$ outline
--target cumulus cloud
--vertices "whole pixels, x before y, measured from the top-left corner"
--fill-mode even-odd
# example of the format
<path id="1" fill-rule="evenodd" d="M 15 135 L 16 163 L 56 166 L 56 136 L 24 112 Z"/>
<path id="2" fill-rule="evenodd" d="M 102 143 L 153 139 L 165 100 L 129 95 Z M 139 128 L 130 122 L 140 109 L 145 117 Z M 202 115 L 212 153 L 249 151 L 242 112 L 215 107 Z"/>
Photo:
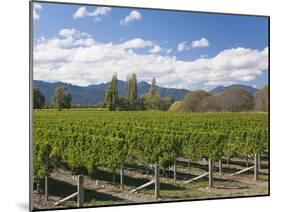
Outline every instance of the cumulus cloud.
<path id="1" fill-rule="evenodd" d="M 174 56 L 166 54 L 162 55 L 154 53 L 150 53 L 149 50 L 156 48 L 153 42 L 139 38 L 129 40 L 118 43 L 103 43 L 95 41 L 91 36 L 86 36 L 82 33 L 76 30 L 74 35 L 64 30 L 59 32 L 65 36 L 60 35 L 50 38 L 44 38 L 37 42 L 34 47 L 34 79 L 49 81 L 61 81 L 78 85 L 86 85 L 109 81 L 114 73 L 118 73 L 118 78 L 124 80 L 128 74 L 133 72 L 137 74 L 139 82 L 142 80 L 150 82 L 153 77 L 156 77 L 158 85 L 162 86 L 180 88 L 208 88 L 220 85 L 251 81 L 268 69 L 268 47 L 261 50 L 241 47 L 223 50 L 213 57 L 205 58 L 199 58 L 191 61 L 181 60 Z M 147 53 L 136 51 L 144 48 L 148 49 Z M 74 32 L 71 28 L 69 32 Z"/>
<path id="2" fill-rule="evenodd" d="M 39 16 L 38 11 L 42 9 L 42 8 L 41 4 L 35 3 L 33 5 L 33 18 L 34 20 L 38 20 L 40 18 L 40 14 Z"/>
<path id="3" fill-rule="evenodd" d="M 123 19 L 121 20 L 120 21 L 120 25 L 128 25 L 132 22 L 137 20 L 141 20 L 142 18 L 142 17 L 141 13 L 135 10 L 134 10 L 132 11 L 131 12 L 131 13 Z"/>
<path id="4" fill-rule="evenodd" d="M 177 45 L 177 50 L 181 52 L 182 51 L 186 50 L 190 50 L 192 48 L 198 48 L 209 47 L 209 42 L 206 38 L 202 37 L 201 39 L 192 41 L 190 46 L 188 43 L 188 41 L 184 41 L 182 42 Z"/>
<path id="5" fill-rule="evenodd" d="M 111 8 L 109 7 L 98 7 L 92 12 L 89 11 L 85 8 L 87 7 L 80 7 L 80 9 L 79 7 L 75 13 L 74 12 L 73 18 L 75 19 L 82 18 L 86 16 L 88 16 L 95 17 L 95 21 L 97 22 L 102 20 L 102 17 L 106 15 L 107 13 L 111 11 Z"/>
<path id="6" fill-rule="evenodd" d="M 75 13 L 74 13 L 73 17 L 74 19 L 81 18 L 85 16 L 86 16 L 86 15 L 88 12 L 85 7 L 80 7 L 80 9 L 79 7 Z"/>
<path id="7" fill-rule="evenodd" d="M 209 42 L 206 38 L 202 37 L 201 39 L 192 41 L 192 48 L 196 48 L 209 47 Z"/>
<path id="8" fill-rule="evenodd" d="M 148 40 L 144 40 L 139 38 L 134 38 L 136 39 L 133 39 L 126 41 L 119 45 L 119 46 L 124 49 L 135 48 L 133 49 L 139 48 L 143 48 L 152 46 L 153 44 L 152 42 Z"/>
<path id="9" fill-rule="evenodd" d="M 177 45 L 177 50 L 181 52 L 182 51 L 187 50 L 191 49 L 190 48 L 187 42 L 187 41 L 184 41 L 180 43 Z"/>
<path id="10" fill-rule="evenodd" d="M 148 51 L 151 53 L 158 53 L 162 51 L 162 48 L 160 46 L 156 45 L 155 45 Z"/>
<path id="11" fill-rule="evenodd" d="M 91 13 L 89 13 L 89 16 L 102 16 L 106 14 L 110 11 L 111 11 L 111 8 L 107 7 L 97 7 L 96 10 L 95 10 Z"/>
<path id="12" fill-rule="evenodd" d="M 74 35 L 80 32 L 78 31 L 73 28 L 71 29 L 62 29 L 59 31 L 59 35 L 63 37 L 69 37 Z"/>

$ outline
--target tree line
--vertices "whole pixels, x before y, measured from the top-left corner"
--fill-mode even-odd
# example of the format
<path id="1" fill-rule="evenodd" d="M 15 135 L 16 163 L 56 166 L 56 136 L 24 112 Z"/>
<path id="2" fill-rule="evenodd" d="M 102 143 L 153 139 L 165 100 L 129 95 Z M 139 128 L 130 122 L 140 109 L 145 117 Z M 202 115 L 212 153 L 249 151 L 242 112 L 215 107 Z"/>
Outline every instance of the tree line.
<path id="1" fill-rule="evenodd" d="M 267 112 L 269 107 L 268 96 L 268 86 L 265 86 L 259 90 L 252 94 L 247 90 L 237 86 L 232 87 L 219 94 L 212 95 L 212 93 L 202 90 L 197 90 L 189 92 L 186 94 L 182 101 L 177 101 L 173 103 L 169 109 L 170 111 L 189 112 L 229 112 L 252 111 L 262 111 Z"/>
<path id="2" fill-rule="evenodd" d="M 109 111 L 116 110 L 123 110 L 127 111 L 136 110 L 164 110 L 162 111 L 168 110 L 170 106 L 174 101 L 171 97 L 165 97 L 161 98 L 158 92 L 155 78 L 153 78 L 150 88 L 148 93 L 138 97 L 137 93 L 138 91 L 136 74 L 132 74 L 127 77 L 126 85 L 126 89 L 125 96 L 121 97 L 118 96 L 118 80 L 116 72 L 113 76 L 108 88 L 107 89 L 105 97 L 105 106 Z"/>
<path id="3" fill-rule="evenodd" d="M 53 108 L 57 108 L 59 111 L 65 108 L 67 109 L 71 108 L 71 104 L 72 98 L 71 94 L 67 90 L 66 86 L 59 86 L 57 87 L 56 88 L 54 94 L 52 98 L 52 101 L 50 106 Z M 38 88 L 33 88 L 33 108 L 36 109 L 40 109 L 45 107 L 45 98 L 40 89 Z"/>
<path id="4" fill-rule="evenodd" d="M 151 110 L 156 110 L 178 112 L 221 112 L 260 111 L 268 112 L 268 86 L 265 86 L 252 94 L 247 90 L 237 86 L 230 88 L 219 94 L 215 94 L 202 90 L 197 90 L 188 92 L 181 101 L 175 101 L 170 97 L 165 97 L 161 98 L 158 92 L 155 78 L 153 78 L 148 93 L 138 96 L 138 88 L 137 77 L 135 73 L 133 73 L 127 77 L 125 95 L 120 97 L 118 94 L 118 80 L 116 72 L 112 78 L 106 91 L 104 103 L 92 107 L 106 108 L 111 111 L 128 111 Z M 73 107 L 86 107 L 84 106 L 71 105 L 72 97 L 66 86 L 58 86 L 55 90 L 50 107 L 60 110 Z M 33 88 L 33 107 L 36 109 L 45 108 L 45 98 L 39 88 Z"/>

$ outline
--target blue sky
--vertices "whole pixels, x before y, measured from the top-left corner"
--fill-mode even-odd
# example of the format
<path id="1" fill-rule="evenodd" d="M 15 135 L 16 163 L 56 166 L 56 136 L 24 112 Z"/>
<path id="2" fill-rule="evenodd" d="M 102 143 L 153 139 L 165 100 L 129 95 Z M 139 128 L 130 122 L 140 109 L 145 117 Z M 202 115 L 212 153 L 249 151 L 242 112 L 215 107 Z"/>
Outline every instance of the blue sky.
<path id="1" fill-rule="evenodd" d="M 129 73 L 136 72 L 139 81 L 150 81 L 155 76 L 158 85 L 169 87 L 193 89 L 210 89 L 219 85 L 227 85 L 235 83 L 240 83 L 257 87 L 261 87 L 267 84 L 268 78 L 267 65 L 268 49 L 268 19 L 263 17 L 226 15 L 188 12 L 181 12 L 132 8 L 98 7 L 94 6 L 72 5 L 48 3 L 34 4 L 34 78 L 39 80 L 52 81 L 62 81 L 83 86 L 109 81 L 113 73 L 117 72 L 119 79 L 124 80 Z"/>

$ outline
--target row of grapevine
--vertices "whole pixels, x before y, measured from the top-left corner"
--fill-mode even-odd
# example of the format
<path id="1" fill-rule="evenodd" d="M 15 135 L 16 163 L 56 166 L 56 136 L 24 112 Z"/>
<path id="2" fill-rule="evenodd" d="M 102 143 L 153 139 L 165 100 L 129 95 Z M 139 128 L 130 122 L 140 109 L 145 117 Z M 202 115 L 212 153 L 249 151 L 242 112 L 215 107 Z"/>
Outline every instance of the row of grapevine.
<path id="1" fill-rule="evenodd" d="M 114 170 L 119 168 L 121 164 L 132 165 L 141 163 L 148 164 L 158 164 L 163 167 L 168 167 L 174 164 L 174 158 L 180 156 L 185 157 L 191 160 L 196 160 L 206 157 L 214 159 L 219 159 L 222 157 L 238 157 L 245 158 L 251 155 L 263 153 L 268 150 L 268 127 L 267 114 L 257 113 L 221 113 L 205 114 L 201 113 L 196 114 L 159 112 L 120 112 L 86 111 L 59 111 L 35 111 L 34 116 L 34 143 L 33 147 L 34 161 L 34 182 L 39 181 L 48 173 L 53 161 L 60 160 L 66 162 L 70 169 L 74 171 L 83 168 L 87 169 L 88 173 L 92 174 L 96 167 L 106 167 Z M 49 164 L 46 167 L 46 157 L 48 157 Z"/>

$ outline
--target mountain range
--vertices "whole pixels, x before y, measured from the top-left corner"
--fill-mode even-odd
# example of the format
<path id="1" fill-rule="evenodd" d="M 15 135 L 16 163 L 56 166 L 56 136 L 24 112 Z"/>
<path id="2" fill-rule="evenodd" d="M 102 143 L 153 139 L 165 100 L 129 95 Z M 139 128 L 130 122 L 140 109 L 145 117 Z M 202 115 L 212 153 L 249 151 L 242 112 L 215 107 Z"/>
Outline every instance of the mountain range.
<path id="1" fill-rule="evenodd" d="M 105 93 L 109 83 L 92 84 L 87 86 L 79 86 L 61 82 L 49 82 L 34 80 L 33 85 L 34 88 L 39 88 L 45 97 L 46 104 L 50 103 L 56 87 L 61 86 L 66 86 L 68 90 L 72 96 L 72 104 L 91 105 L 95 105 L 104 102 Z M 161 87 L 157 87 L 158 92 L 161 97 L 167 96 L 171 97 L 175 100 L 181 100 L 189 90 L 185 89 L 181 89 Z M 214 94 L 220 93 L 235 86 L 241 87 L 247 90 L 251 93 L 254 93 L 257 89 L 250 86 L 243 85 L 239 84 L 228 86 L 219 86 L 209 91 Z M 138 83 L 138 96 L 144 95 L 149 91 L 150 85 L 149 83 L 142 81 Z M 119 96 L 124 96 L 126 88 L 126 82 L 118 80 L 118 92 Z"/>
<path id="2" fill-rule="evenodd" d="M 246 90 L 252 94 L 258 90 L 258 89 L 255 88 L 250 86 L 239 84 L 232 84 L 234 85 L 226 86 L 218 86 L 211 90 L 209 92 L 213 94 L 218 94 L 224 91 L 234 87 L 238 87 L 242 88 Z"/>
<path id="3" fill-rule="evenodd" d="M 106 90 L 109 85 L 109 82 L 107 83 L 94 84 L 86 86 L 79 86 L 61 82 L 54 82 L 54 83 L 36 80 L 33 80 L 33 88 L 39 88 L 45 97 L 46 104 L 50 103 L 56 87 L 61 86 L 66 86 L 68 90 L 72 96 L 72 104 L 91 105 L 95 105 L 103 102 L 105 97 Z M 169 96 L 176 100 L 181 100 L 189 90 L 183 89 L 168 88 L 162 87 L 157 87 L 158 92 L 161 97 Z M 138 83 L 138 96 L 144 95 L 149 91 L 150 85 L 149 83 L 142 81 Z M 126 85 L 125 81 L 118 80 L 118 96 L 125 96 Z"/>

